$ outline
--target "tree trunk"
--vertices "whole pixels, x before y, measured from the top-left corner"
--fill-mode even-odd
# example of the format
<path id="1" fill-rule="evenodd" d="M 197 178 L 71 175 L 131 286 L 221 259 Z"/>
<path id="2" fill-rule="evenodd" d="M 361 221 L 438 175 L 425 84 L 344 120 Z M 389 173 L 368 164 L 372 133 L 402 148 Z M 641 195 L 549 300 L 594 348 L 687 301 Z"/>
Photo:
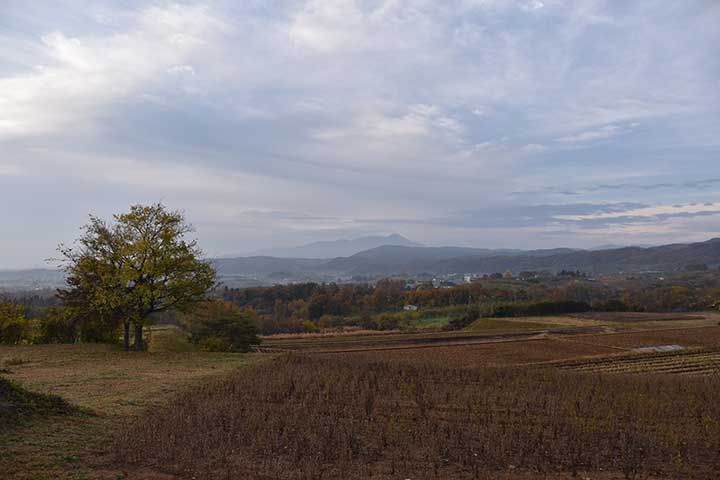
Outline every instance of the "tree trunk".
<path id="1" fill-rule="evenodd" d="M 124 349 L 126 352 L 129 351 L 130 345 L 130 323 L 126 320 L 124 323 Z"/>
<path id="2" fill-rule="evenodd" d="M 140 351 L 144 350 L 143 339 L 143 325 L 139 323 L 135 323 L 135 330 L 134 347 L 136 351 Z"/>

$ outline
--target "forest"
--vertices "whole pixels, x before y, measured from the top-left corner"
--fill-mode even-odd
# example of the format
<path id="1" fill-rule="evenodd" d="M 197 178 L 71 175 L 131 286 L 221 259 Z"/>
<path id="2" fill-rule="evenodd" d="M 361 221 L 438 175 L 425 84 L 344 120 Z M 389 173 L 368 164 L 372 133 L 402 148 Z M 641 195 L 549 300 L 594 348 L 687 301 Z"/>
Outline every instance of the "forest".
<path id="1" fill-rule="evenodd" d="M 408 321 L 430 316 L 447 315 L 460 318 L 471 310 L 484 317 L 549 315 L 585 311 L 678 312 L 702 311 L 712 307 L 720 295 L 720 280 L 711 272 L 687 272 L 670 277 L 644 276 L 624 277 L 620 276 L 589 279 L 581 275 L 559 275 L 547 278 L 510 279 L 488 278 L 446 288 L 434 288 L 429 285 L 411 286 L 403 279 L 385 279 L 373 284 L 304 283 L 248 288 L 223 288 L 216 294 L 243 309 L 252 309 L 257 314 L 262 334 L 314 331 L 318 329 L 354 326 L 369 329 L 397 328 Z M 418 311 L 402 311 L 407 304 L 418 307 Z"/>

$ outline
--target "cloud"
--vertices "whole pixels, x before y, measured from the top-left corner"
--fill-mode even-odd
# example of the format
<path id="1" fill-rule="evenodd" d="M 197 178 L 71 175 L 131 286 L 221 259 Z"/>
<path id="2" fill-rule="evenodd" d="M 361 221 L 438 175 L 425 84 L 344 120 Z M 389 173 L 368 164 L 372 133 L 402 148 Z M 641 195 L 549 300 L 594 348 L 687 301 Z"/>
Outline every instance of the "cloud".
<path id="1" fill-rule="evenodd" d="M 309 241 L 342 231 L 344 236 L 399 230 L 422 243 L 538 243 L 556 241 L 581 244 L 611 231 L 638 239 L 643 233 L 678 238 L 686 220 L 699 232 L 700 219 L 714 221 L 713 206 L 701 211 L 645 211 L 653 205 L 714 204 L 720 177 L 720 91 L 717 84 L 720 60 L 712 46 L 720 43 L 720 11 L 707 2 L 661 9 L 656 1 L 617 4 L 592 0 L 450 0 L 438 3 L 425 0 L 232 2 L 228 0 L 169 2 L 67 2 L 5 2 L 0 22 L 0 148 L 0 205 L 17 205 L 2 212 L 8 230 L 25 231 L 36 218 L 35 237 L 50 231 L 64 236 L 66 224 L 96 208 L 110 214 L 138 201 L 165 199 L 171 206 L 188 211 L 206 243 L 218 253 L 264 247 L 290 235 Z M 23 242 L 0 239 L 0 249 L 21 260 Z M 56 205 L 61 198 L 73 220 L 63 220 L 57 213 L 35 214 Z M 563 230 L 566 236 L 545 238 L 542 233 Z M 25 258 L 50 255 L 36 250 Z"/>
<path id="2" fill-rule="evenodd" d="M 595 129 L 582 132 L 572 135 L 561 137 L 556 140 L 559 142 L 574 143 L 598 140 L 610 138 L 627 132 L 629 132 L 618 125 L 608 125 Z"/>
<path id="3" fill-rule="evenodd" d="M 643 219 L 663 219 L 672 217 L 687 216 L 699 216 L 720 214 L 720 203 L 706 202 L 701 204 L 671 205 L 665 205 L 647 206 L 617 211 L 596 212 L 588 214 L 570 215 L 557 215 L 558 220 L 581 222 L 581 221 L 604 220 L 604 221 L 633 219 L 635 221 Z"/>
<path id="4" fill-rule="evenodd" d="M 34 71 L 0 78 L 0 139 L 17 136 L 36 135 L 86 126 L 90 118 L 100 114 L 101 109 L 113 103 L 129 98 L 144 86 L 156 80 L 161 73 L 174 70 L 205 44 L 207 37 L 224 28 L 222 22 L 213 16 L 206 7 L 171 5 L 164 8 L 151 7 L 141 11 L 136 15 L 134 27 L 129 31 L 105 36 L 69 36 L 58 30 L 42 34 L 42 62 Z"/>
<path id="5" fill-rule="evenodd" d="M 4 164 L 0 163 L 0 177 L 4 176 L 8 177 L 18 175 L 21 171 L 20 167 L 16 165 L 8 164 Z"/>

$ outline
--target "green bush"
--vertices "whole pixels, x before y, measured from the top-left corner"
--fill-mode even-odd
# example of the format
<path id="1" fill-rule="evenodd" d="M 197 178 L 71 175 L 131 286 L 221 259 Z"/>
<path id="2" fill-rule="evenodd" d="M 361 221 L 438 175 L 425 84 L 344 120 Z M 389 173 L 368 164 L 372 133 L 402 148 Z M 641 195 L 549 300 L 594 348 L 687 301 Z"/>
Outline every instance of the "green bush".
<path id="1" fill-rule="evenodd" d="M 480 318 L 480 312 L 478 308 L 472 307 L 467 309 L 465 313 L 460 316 L 452 318 L 448 324 L 448 328 L 452 330 L 459 330 L 463 329 L 467 327 Z"/>
<path id="2" fill-rule="evenodd" d="M 302 323 L 304 328 L 306 332 L 311 333 L 316 333 L 320 331 L 320 330 L 317 324 L 311 320 L 304 320 Z"/>
<path id="3" fill-rule="evenodd" d="M 68 308 L 56 307 L 49 307 L 43 314 L 40 319 L 40 337 L 36 340 L 40 343 L 74 343 L 78 338 L 79 327 L 77 318 Z"/>
<path id="4" fill-rule="evenodd" d="M 535 303 L 520 303 L 502 304 L 495 306 L 492 316 L 497 317 L 532 316 L 539 316 L 586 312 L 591 311 L 591 307 L 587 302 L 567 301 L 544 301 Z"/>
<path id="5" fill-rule="evenodd" d="M 219 337 L 214 336 L 203 339 L 199 342 L 199 346 L 201 350 L 209 352 L 226 352 L 231 350 L 230 346 L 226 340 Z"/>
<path id="6" fill-rule="evenodd" d="M 611 299 L 611 300 L 595 302 L 592 304 L 592 308 L 594 311 L 607 312 L 625 312 L 630 310 L 630 308 L 623 300 L 617 299 Z"/>
<path id="7" fill-rule="evenodd" d="M 117 343 L 119 335 L 118 327 L 113 327 L 119 323 L 104 321 L 97 315 L 84 315 L 71 307 L 49 307 L 39 319 L 40 328 L 39 336 L 34 340 L 39 343 L 69 343 L 82 342 Z"/>
<path id="8" fill-rule="evenodd" d="M 24 310 L 22 306 L 17 304 L 0 300 L 0 344 L 18 344 L 27 339 L 30 332 L 29 323 L 24 314 Z"/>
<path id="9" fill-rule="evenodd" d="M 183 323 L 190 333 L 191 341 L 202 349 L 209 351 L 220 351 L 243 352 L 249 351 L 252 346 L 260 344 L 257 316 L 252 310 L 240 310 L 231 304 L 220 301 L 213 301 L 202 304 L 193 314 L 187 315 Z"/>

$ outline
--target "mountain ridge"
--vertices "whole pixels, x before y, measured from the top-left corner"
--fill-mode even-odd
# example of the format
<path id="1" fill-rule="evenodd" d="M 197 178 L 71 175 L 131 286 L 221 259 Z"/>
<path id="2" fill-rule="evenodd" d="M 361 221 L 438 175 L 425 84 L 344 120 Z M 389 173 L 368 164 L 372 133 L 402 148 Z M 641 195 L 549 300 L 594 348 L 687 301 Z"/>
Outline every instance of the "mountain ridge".
<path id="1" fill-rule="evenodd" d="M 287 258 L 260 256 L 209 259 L 217 270 L 219 278 L 251 278 L 273 283 L 300 281 L 329 281 L 401 275 L 413 276 L 422 274 L 439 275 L 454 273 L 488 274 L 502 272 L 541 271 L 580 270 L 592 275 L 603 274 L 636 273 L 653 271 L 669 273 L 683 271 L 690 265 L 704 264 L 712 268 L 720 267 L 720 238 L 714 238 L 703 242 L 671 244 L 651 247 L 627 247 L 603 250 L 584 250 L 565 248 L 532 250 L 486 249 L 463 247 L 428 247 L 385 245 L 362 251 L 347 257 L 325 258 Z M 0 287 L 24 282 L 33 285 L 59 282 L 61 271 L 35 269 L 31 270 L 0 271 Z"/>
<path id="2" fill-rule="evenodd" d="M 352 239 L 342 239 L 327 241 L 320 241 L 298 246 L 290 247 L 261 249 L 251 253 L 246 257 L 256 257 L 260 256 L 282 258 L 301 258 L 324 259 L 351 256 L 360 252 L 385 245 L 416 247 L 422 247 L 422 244 L 412 241 L 401 235 L 394 233 L 387 235 L 377 235 L 360 237 Z"/>

